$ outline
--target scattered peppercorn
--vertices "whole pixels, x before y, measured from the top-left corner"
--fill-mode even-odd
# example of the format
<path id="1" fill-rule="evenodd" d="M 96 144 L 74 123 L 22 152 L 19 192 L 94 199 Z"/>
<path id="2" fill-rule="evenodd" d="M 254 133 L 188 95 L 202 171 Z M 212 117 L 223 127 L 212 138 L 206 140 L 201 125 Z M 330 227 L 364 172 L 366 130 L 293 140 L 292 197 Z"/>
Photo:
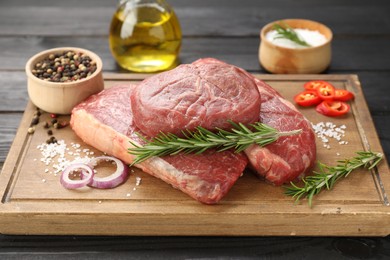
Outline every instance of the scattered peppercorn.
<path id="1" fill-rule="evenodd" d="M 53 125 L 54 128 L 56 129 L 60 129 L 65 127 L 69 125 L 70 124 L 66 121 L 63 121 L 59 122 L 55 122 Z"/>
<path id="2" fill-rule="evenodd" d="M 97 67 L 96 62 L 91 59 L 88 55 L 78 52 L 68 50 L 61 53 L 50 54 L 47 58 L 35 64 L 34 68 L 32 70 L 33 75 L 43 80 L 54 82 L 69 82 L 74 81 L 85 78 L 91 75 L 95 72 Z"/>
<path id="3" fill-rule="evenodd" d="M 50 137 L 50 138 L 46 140 L 47 145 L 48 144 L 57 143 L 57 139 L 53 136 Z"/>
<path id="4" fill-rule="evenodd" d="M 34 116 L 39 116 L 37 117 L 41 116 L 41 112 L 38 108 L 34 114 Z"/>
<path id="5" fill-rule="evenodd" d="M 59 121 L 58 116 L 57 114 L 50 114 L 51 120 L 49 121 L 45 121 L 43 125 L 44 128 L 47 129 L 47 134 L 51 137 L 45 141 L 47 144 L 58 143 L 57 139 L 53 136 L 54 133 L 52 129 L 49 129 L 52 127 L 56 129 L 60 129 L 65 127 L 69 125 L 69 121 L 63 120 Z M 29 134 L 33 134 L 36 130 L 35 126 L 38 125 L 41 114 L 41 112 L 38 107 L 37 109 L 34 113 L 30 126 L 27 131 Z"/>
<path id="6" fill-rule="evenodd" d="M 33 126 L 38 124 L 39 122 L 39 116 L 34 116 L 31 122 L 30 126 Z"/>
<path id="7" fill-rule="evenodd" d="M 28 133 L 31 134 L 33 134 L 35 131 L 35 127 L 29 127 L 28 129 Z"/>

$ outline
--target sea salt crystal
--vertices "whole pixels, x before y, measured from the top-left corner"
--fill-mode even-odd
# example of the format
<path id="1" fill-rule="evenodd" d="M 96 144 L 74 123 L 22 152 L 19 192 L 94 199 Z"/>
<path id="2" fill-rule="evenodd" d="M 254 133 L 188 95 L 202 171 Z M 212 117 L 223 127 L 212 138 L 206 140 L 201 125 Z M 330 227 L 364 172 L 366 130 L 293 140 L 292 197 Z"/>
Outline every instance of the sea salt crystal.
<path id="1" fill-rule="evenodd" d="M 316 124 L 312 123 L 312 127 L 314 131 L 314 132 L 321 141 L 323 143 L 323 147 L 327 149 L 330 149 L 331 147 L 329 143 L 331 138 L 332 139 L 336 140 L 340 145 L 348 144 L 348 142 L 341 139 L 345 136 L 345 134 L 346 126 L 344 125 L 338 126 L 331 122 L 320 122 Z"/>
<path id="2" fill-rule="evenodd" d="M 139 186 L 141 183 L 141 178 L 140 177 L 136 177 L 136 186 Z"/>
<path id="3" fill-rule="evenodd" d="M 324 44 L 327 40 L 325 36 L 318 31 L 303 29 L 295 28 L 297 29 L 292 29 L 296 32 L 300 39 L 304 40 L 306 42 L 311 46 L 314 47 Z M 275 30 L 270 30 L 266 35 L 266 39 L 278 46 L 295 49 L 307 48 L 307 46 L 300 45 L 288 39 L 284 38 L 277 38 L 279 33 Z"/>
<path id="4" fill-rule="evenodd" d="M 55 176 L 60 173 L 69 165 L 73 163 L 83 163 L 85 164 L 89 162 L 91 158 L 87 155 L 83 157 L 80 156 L 79 152 L 83 151 L 80 149 L 81 145 L 80 144 L 72 143 L 70 145 L 72 149 L 80 151 L 77 152 L 70 150 L 64 140 L 58 140 L 57 143 L 50 143 L 52 144 L 43 143 L 37 146 L 37 149 L 41 151 L 42 158 L 39 160 L 47 166 L 51 166 L 53 168 L 53 172 L 52 172 Z M 72 156 L 72 158 L 68 159 L 65 157 L 65 153 Z M 45 173 L 50 172 L 46 168 Z M 86 150 L 90 149 L 83 149 Z"/>

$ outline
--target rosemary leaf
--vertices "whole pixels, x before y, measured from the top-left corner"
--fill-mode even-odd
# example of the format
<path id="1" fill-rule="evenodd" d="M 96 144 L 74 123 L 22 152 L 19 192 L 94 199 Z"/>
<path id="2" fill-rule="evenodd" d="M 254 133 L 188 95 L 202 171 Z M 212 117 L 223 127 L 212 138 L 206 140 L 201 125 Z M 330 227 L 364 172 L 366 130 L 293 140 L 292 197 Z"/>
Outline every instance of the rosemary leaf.
<path id="1" fill-rule="evenodd" d="M 303 46 L 310 47 L 311 45 L 307 43 L 307 42 L 300 38 L 298 34 L 294 31 L 295 30 L 286 24 L 282 24 L 284 25 L 282 26 L 278 24 L 274 24 L 273 27 L 275 31 L 276 29 L 277 35 L 274 39 L 284 38 L 292 41 L 298 44 Z"/>
<path id="2" fill-rule="evenodd" d="M 202 127 L 198 127 L 192 132 L 187 130 L 182 132 L 184 138 L 175 135 L 171 133 L 161 133 L 149 141 L 144 137 L 140 137 L 147 143 L 141 147 L 130 141 L 133 147 L 128 149 L 128 152 L 136 157 L 132 165 L 136 164 L 155 156 L 175 155 L 181 152 L 199 154 L 209 149 L 214 148 L 219 152 L 230 149 L 234 149 L 238 153 L 243 151 L 251 145 L 256 144 L 260 146 L 264 146 L 276 141 L 279 137 L 298 134 L 302 132 L 302 129 L 284 132 L 280 132 L 269 126 L 259 122 L 249 125 L 248 127 L 241 123 L 230 122 L 233 128 L 229 131 L 217 128 L 215 133 Z"/>
<path id="3" fill-rule="evenodd" d="M 319 171 L 315 171 L 313 175 L 308 176 L 302 179 L 304 185 L 301 187 L 297 186 L 294 182 L 290 182 L 290 186 L 286 186 L 285 194 L 294 198 L 296 202 L 305 197 L 308 199 L 308 203 L 311 208 L 312 202 L 314 196 L 321 192 L 321 190 L 325 188 L 328 190 L 332 189 L 336 182 L 342 178 L 348 176 L 352 171 L 361 167 L 367 168 L 369 170 L 376 166 L 383 158 L 383 154 L 369 151 L 359 151 L 356 156 L 350 159 L 343 160 L 338 162 L 337 166 L 328 166 L 322 163 L 318 163 Z"/>

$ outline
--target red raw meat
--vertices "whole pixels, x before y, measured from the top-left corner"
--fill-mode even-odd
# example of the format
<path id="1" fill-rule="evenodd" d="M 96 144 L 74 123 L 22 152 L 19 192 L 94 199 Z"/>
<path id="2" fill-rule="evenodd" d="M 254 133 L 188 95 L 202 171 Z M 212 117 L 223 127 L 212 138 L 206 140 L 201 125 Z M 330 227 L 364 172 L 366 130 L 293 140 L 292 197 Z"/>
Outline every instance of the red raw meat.
<path id="1" fill-rule="evenodd" d="M 236 67 L 236 70 L 240 71 L 243 75 L 254 80 L 260 93 L 261 101 L 261 105 L 260 118 L 256 119 L 280 131 L 289 131 L 298 129 L 302 129 L 302 133 L 298 135 L 281 137 L 279 140 L 263 148 L 256 145 L 249 147 L 245 152 L 250 161 L 251 167 L 257 174 L 273 184 L 278 185 L 289 182 L 308 172 L 314 165 L 316 158 L 316 151 L 315 136 L 312 129 L 311 124 L 290 102 L 286 100 L 274 89 L 262 81 L 240 68 Z M 214 66 L 226 66 L 226 63 L 212 58 L 201 59 L 193 63 L 200 65 L 203 64 L 214 64 Z"/>
<path id="2" fill-rule="evenodd" d="M 220 153 L 210 150 L 200 155 L 188 154 L 189 155 L 167 156 L 160 158 L 153 158 L 136 165 L 144 171 L 170 184 L 174 187 L 181 190 L 200 202 L 208 204 L 217 203 L 221 198 L 225 196 L 232 186 L 241 175 L 247 164 L 247 158 L 242 154 L 238 154 L 228 151 Z M 131 147 L 129 140 L 141 143 L 141 141 L 135 132 L 143 133 L 134 125 L 133 114 L 129 103 L 131 93 L 135 86 L 125 85 L 110 88 L 92 96 L 74 108 L 72 112 L 71 121 L 72 128 L 79 137 L 85 142 L 101 151 L 118 158 L 130 164 L 134 161 L 134 156 L 129 154 L 127 149 Z"/>
<path id="3" fill-rule="evenodd" d="M 130 155 L 127 150 L 130 146 L 129 140 L 142 143 L 135 132 L 152 136 L 161 131 L 167 131 L 178 133 L 185 128 L 192 128 L 199 124 L 209 128 L 217 126 L 224 127 L 227 119 L 248 123 L 259 120 L 281 131 L 303 129 L 303 134 L 283 137 L 264 148 L 253 145 L 244 152 L 247 156 L 227 151 L 220 153 L 208 151 L 200 155 L 181 155 L 150 159 L 136 166 L 146 172 L 163 180 L 201 202 L 210 204 L 218 202 L 229 190 L 242 173 L 249 159 L 251 166 L 258 174 L 276 185 L 291 181 L 309 170 L 314 164 L 316 155 L 315 138 L 310 123 L 292 104 L 281 97 L 277 91 L 240 68 L 210 58 L 196 61 L 190 66 L 180 66 L 174 70 L 151 77 L 141 84 L 142 88 L 128 85 L 113 87 L 89 98 L 74 108 L 72 112 L 71 125 L 76 134 L 89 144 L 100 150 L 130 163 L 134 160 L 134 156 Z M 201 88 L 198 92 L 191 91 L 190 86 L 182 83 L 187 81 L 194 89 Z M 216 89 L 223 89 L 227 93 L 215 95 Z M 241 91 L 235 92 L 229 89 L 237 86 Z M 221 105 L 224 109 L 216 110 L 215 104 Z M 208 109 L 203 110 L 201 104 L 207 104 Z M 211 102 L 213 98 L 220 100 L 216 103 Z M 172 100 L 177 101 L 175 106 L 171 106 Z M 179 92 L 179 86 L 183 87 L 183 93 Z M 196 95 L 195 99 L 191 100 L 191 95 Z M 192 107 L 188 102 L 196 102 Z M 203 92 L 209 93 L 203 98 Z M 160 105 L 163 112 L 158 111 Z M 249 94 L 253 94 L 253 101 Z M 146 134 L 141 127 L 145 127 Z M 204 99 L 208 102 L 199 101 Z M 180 113 L 176 114 L 175 109 Z"/>
<path id="4" fill-rule="evenodd" d="M 230 129 L 229 119 L 236 122 L 240 122 L 245 124 L 258 122 L 260 110 L 260 96 L 253 77 L 237 67 L 221 62 L 217 63 L 212 59 L 203 59 L 190 64 L 181 65 L 175 69 L 148 78 L 139 84 L 131 97 L 131 102 L 135 123 L 147 136 L 156 136 L 160 131 L 180 134 L 183 129 L 193 130 L 197 125 L 209 129 L 217 128 Z"/>
<path id="5" fill-rule="evenodd" d="M 302 129 L 302 134 L 282 137 L 275 142 L 265 147 L 261 147 L 253 145 L 245 151 L 250 161 L 251 165 L 259 176 L 263 176 L 268 181 L 276 185 L 281 185 L 302 176 L 312 168 L 316 159 L 316 151 L 315 136 L 312 129 L 311 124 L 291 103 L 283 98 L 272 88 L 260 80 L 256 80 L 262 97 L 262 107 L 260 115 L 260 121 L 280 131 L 289 131 L 297 129 Z"/>

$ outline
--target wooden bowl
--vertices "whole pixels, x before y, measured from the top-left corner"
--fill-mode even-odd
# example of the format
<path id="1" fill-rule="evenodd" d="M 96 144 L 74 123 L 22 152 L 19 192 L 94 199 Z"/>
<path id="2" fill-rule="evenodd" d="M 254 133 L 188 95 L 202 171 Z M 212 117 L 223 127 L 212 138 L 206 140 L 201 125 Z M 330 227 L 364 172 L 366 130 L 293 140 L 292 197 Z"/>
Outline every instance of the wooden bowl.
<path id="1" fill-rule="evenodd" d="M 272 22 L 263 27 L 260 34 L 261 42 L 259 48 L 259 60 L 261 65 L 269 72 L 277 74 L 314 74 L 323 72 L 330 64 L 331 60 L 331 43 L 333 35 L 331 30 L 326 26 L 320 23 L 311 20 L 295 19 L 286 19 Z M 273 29 L 274 23 L 282 24 L 286 24 L 293 28 L 307 29 L 319 32 L 325 36 L 326 42 L 321 45 L 314 47 L 298 48 L 290 48 L 278 46 L 273 43 L 266 38 L 266 34 Z"/>
<path id="2" fill-rule="evenodd" d="M 39 53 L 30 58 L 27 63 L 25 69 L 27 76 L 27 84 L 29 96 L 34 105 L 47 112 L 58 114 L 70 114 L 74 106 L 78 104 L 91 95 L 99 92 L 104 89 L 104 83 L 102 75 L 102 62 L 99 56 L 89 50 L 72 47 L 62 47 L 47 50 Z M 32 70 L 37 62 L 41 61 L 48 57 L 51 54 L 61 53 L 64 51 L 71 51 L 80 52 L 89 56 L 92 60 L 96 62 L 96 71 L 85 78 L 69 82 L 53 82 L 43 80 L 33 75 Z"/>

